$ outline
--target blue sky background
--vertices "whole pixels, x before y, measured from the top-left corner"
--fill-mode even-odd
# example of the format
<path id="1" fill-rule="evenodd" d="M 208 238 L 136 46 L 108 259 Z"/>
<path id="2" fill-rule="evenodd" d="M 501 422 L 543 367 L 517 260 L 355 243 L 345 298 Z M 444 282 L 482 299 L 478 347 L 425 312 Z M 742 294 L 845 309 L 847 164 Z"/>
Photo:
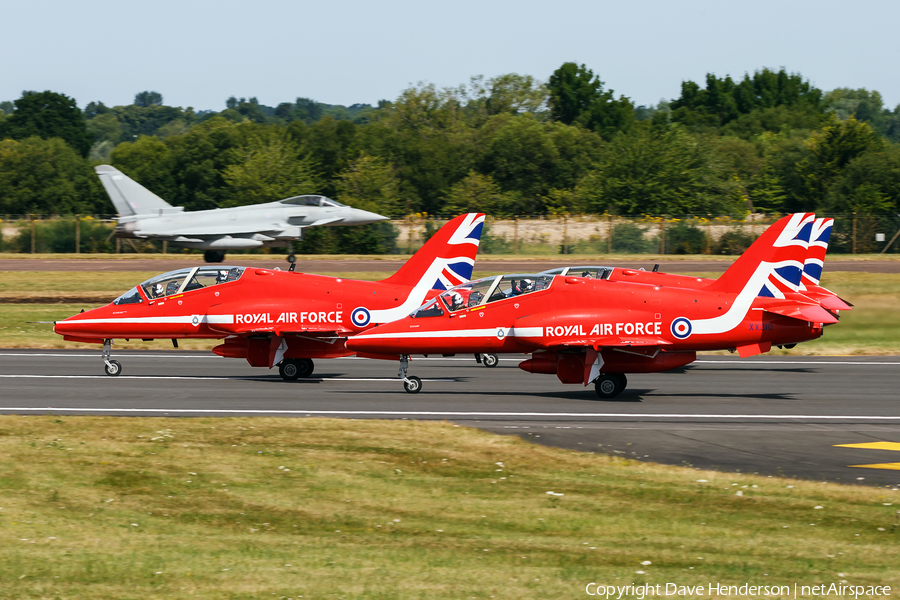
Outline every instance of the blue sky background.
<path id="1" fill-rule="evenodd" d="M 370 103 L 395 98 L 404 88 L 422 80 L 449 87 L 467 82 L 471 75 L 494 76 L 515 71 L 544 80 L 565 61 L 585 62 L 609 87 L 643 105 L 679 96 L 682 79 L 702 82 L 707 72 L 737 77 L 765 66 L 799 72 L 825 91 L 838 87 L 878 89 L 891 109 L 900 102 L 900 2 L 864 0 L 851 3 L 823 0 L 731 2 L 702 0 L 625 2 L 562 0 L 556 2 L 468 0 L 441 3 L 404 0 L 317 2 L 275 0 L 200 2 L 163 0 L 143 2 L 37 0 L 4 4 L 0 17 L 0 100 L 15 100 L 23 90 L 52 90 L 77 98 L 80 107 L 95 99 L 111 105 L 132 103 L 135 92 L 152 89 L 163 94 L 166 104 L 221 111 L 228 96 L 256 96 L 262 104 L 273 105 L 301 96 L 332 104 Z"/>

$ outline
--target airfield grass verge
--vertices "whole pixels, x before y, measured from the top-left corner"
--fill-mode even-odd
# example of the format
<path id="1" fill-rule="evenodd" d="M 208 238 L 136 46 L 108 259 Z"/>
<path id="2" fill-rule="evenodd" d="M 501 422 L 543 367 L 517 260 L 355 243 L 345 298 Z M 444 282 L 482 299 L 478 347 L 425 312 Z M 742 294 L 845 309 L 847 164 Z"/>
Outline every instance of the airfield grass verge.
<path id="1" fill-rule="evenodd" d="M 583 596 L 586 583 L 642 583 L 791 585 L 846 581 L 855 585 L 900 585 L 899 494 L 896 490 L 721 473 L 635 462 L 622 458 L 549 448 L 446 423 L 331 419 L 198 418 L 193 419 L 39 416 L 1 416 L 0 421 L 0 596 L 14 598 L 320 598 L 337 596 L 375 598 L 563 598 Z"/>

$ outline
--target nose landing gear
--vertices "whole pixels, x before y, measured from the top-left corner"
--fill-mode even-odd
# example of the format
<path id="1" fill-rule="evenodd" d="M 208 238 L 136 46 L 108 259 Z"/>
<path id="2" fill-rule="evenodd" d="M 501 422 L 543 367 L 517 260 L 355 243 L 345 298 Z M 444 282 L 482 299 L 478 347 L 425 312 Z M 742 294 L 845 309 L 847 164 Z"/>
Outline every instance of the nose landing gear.
<path id="1" fill-rule="evenodd" d="M 105 339 L 103 344 L 102 357 L 105 364 L 104 369 L 107 376 L 117 376 L 121 373 L 122 367 L 120 362 L 115 360 L 110 359 L 112 339 Z"/>
<path id="2" fill-rule="evenodd" d="M 400 355 L 400 367 L 398 373 L 398 377 L 402 379 L 405 391 L 408 393 L 418 393 L 422 388 L 422 382 L 420 378 L 415 376 L 407 376 L 408 367 L 409 365 L 409 355 Z"/>

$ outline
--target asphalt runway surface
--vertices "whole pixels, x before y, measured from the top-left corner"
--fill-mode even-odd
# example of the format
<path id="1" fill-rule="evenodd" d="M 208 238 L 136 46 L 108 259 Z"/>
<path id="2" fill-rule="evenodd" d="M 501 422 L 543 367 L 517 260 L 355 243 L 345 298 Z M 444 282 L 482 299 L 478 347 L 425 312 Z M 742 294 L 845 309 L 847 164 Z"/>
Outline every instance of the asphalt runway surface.
<path id="1" fill-rule="evenodd" d="M 284 383 L 275 371 L 251 368 L 243 360 L 225 359 L 205 353 L 180 351 L 113 351 L 113 356 L 124 365 L 121 377 L 104 376 L 98 348 L 71 351 L 0 350 L 0 413 L 146 416 L 270 416 L 448 420 L 502 434 L 517 435 L 532 442 L 592 452 L 602 452 L 640 460 L 726 471 L 895 487 L 900 483 L 900 407 L 896 385 L 900 378 L 900 357 L 759 357 L 705 356 L 689 367 L 670 373 L 629 375 L 629 388 L 614 400 L 600 400 L 591 387 L 560 384 L 554 376 L 526 374 L 515 366 L 521 357 L 504 356 L 496 369 L 486 369 L 469 357 L 413 359 L 410 373 L 424 378 L 423 392 L 407 395 L 396 377 L 397 363 L 359 359 L 318 360 L 312 378 Z"/>
<path id="2" fill-rule="evenodd" d="M 198 255 L 192 258 L 138 259 L 108 260 L 98 259 L 0 259 L 0 271 L 79 271 L 83 272 L 134 271 L 162 272 L 204 264 Z M 328 275 L 334 273 L 359 272 L 394 272 L 403 264 L 403 260 L 335 260 L 298 257 L 297 269 L 302 272 Z M 512 258 L 499 260 L 486 260 L 482 257 L 475 262 L 476 273 L 531 273 L 555 268 L 560 266 L 592 264 L 598 261 L 583 260 L 575 255 L 551 260 L 524 260 Z M 723 272 L 732 264 L 733 260 L 658 260 L 661 271 L 670 273 Z M 880 273 L 900 273 L 900 261 L 885 260 L 877 261 L 826 260 L 826 270 L 831 271 L 846 271 Z M 274 255 L 270 259 L 259 259 L 247 260 L 240 255 L 229 255 L 223 264 L 286 269 L 288 264 L 283 256 Z M 655 260 L 649 259 L 645 261 L 625 260 L 614 260 L 600 261 L 605 266 L 652 269 Z"/>

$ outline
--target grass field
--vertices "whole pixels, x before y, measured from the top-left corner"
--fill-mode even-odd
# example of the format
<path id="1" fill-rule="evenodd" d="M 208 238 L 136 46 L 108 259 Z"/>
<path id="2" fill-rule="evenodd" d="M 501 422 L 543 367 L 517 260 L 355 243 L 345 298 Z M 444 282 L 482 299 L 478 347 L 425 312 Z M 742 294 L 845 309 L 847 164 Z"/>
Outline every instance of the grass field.
<path id="1" fill-rule="evenodd" d="M 316 419 L 158 419 L 1 416 L 0 421 L 0 596 L 7 598 L 121 599 L 126 598 L 582 598 L 586 583 L 768 584 L 781 585 L 845 582 L 856 585 L 900 585 L 900 494 L 894 489 L 843 486 L 639 463 L 614 457 L 547 448 L 450 424 Z"/>
<path id="2" fill-rule="evenodd" d="M 52 332 L 52 325 L 28 322 L 60 320 L 78 312 L 83 308 L 87 310 L 102 304 L 156 273 L 134 272 L 108 272 L 101 277 L 85 272 L 0 272 L 0 348 L 49 348 L 80 347 L 85 345 L 64 341 Z M 803 344 L 792 350 L 772 350 L 775 354 L 831 355 L 871 354 L 900 355 L 900 321 L 897 317 L 897 308 L 900 303 L 900 275 L 846 272 L 826 273 L 823 283 L 855 306 L 854 310 L 841 314 L 841 322 L 826 329 L 824 338 Z M 98 300 L 94 303 L 45 303 L 51 298 L 63 298 L 72 295 L 94 295 Z M 352 272 L 348 271 L 335 276 L 373 280 L 388 276 L 390 272 Z M 170 342 L 134 342 L 116 342 L 121 348 L 166 348 Z M 210 349 L 218 342 L 202 340 L 179 342 L 180 347 L 190 349 Z M 4 299 L 28 297 L 42 297 L 44 303 L 3 304 Z M 483 266 L 480 277 L 496 273 Z M 702 276 L 714 277 L 715 273 L 693 273 Z"/>

